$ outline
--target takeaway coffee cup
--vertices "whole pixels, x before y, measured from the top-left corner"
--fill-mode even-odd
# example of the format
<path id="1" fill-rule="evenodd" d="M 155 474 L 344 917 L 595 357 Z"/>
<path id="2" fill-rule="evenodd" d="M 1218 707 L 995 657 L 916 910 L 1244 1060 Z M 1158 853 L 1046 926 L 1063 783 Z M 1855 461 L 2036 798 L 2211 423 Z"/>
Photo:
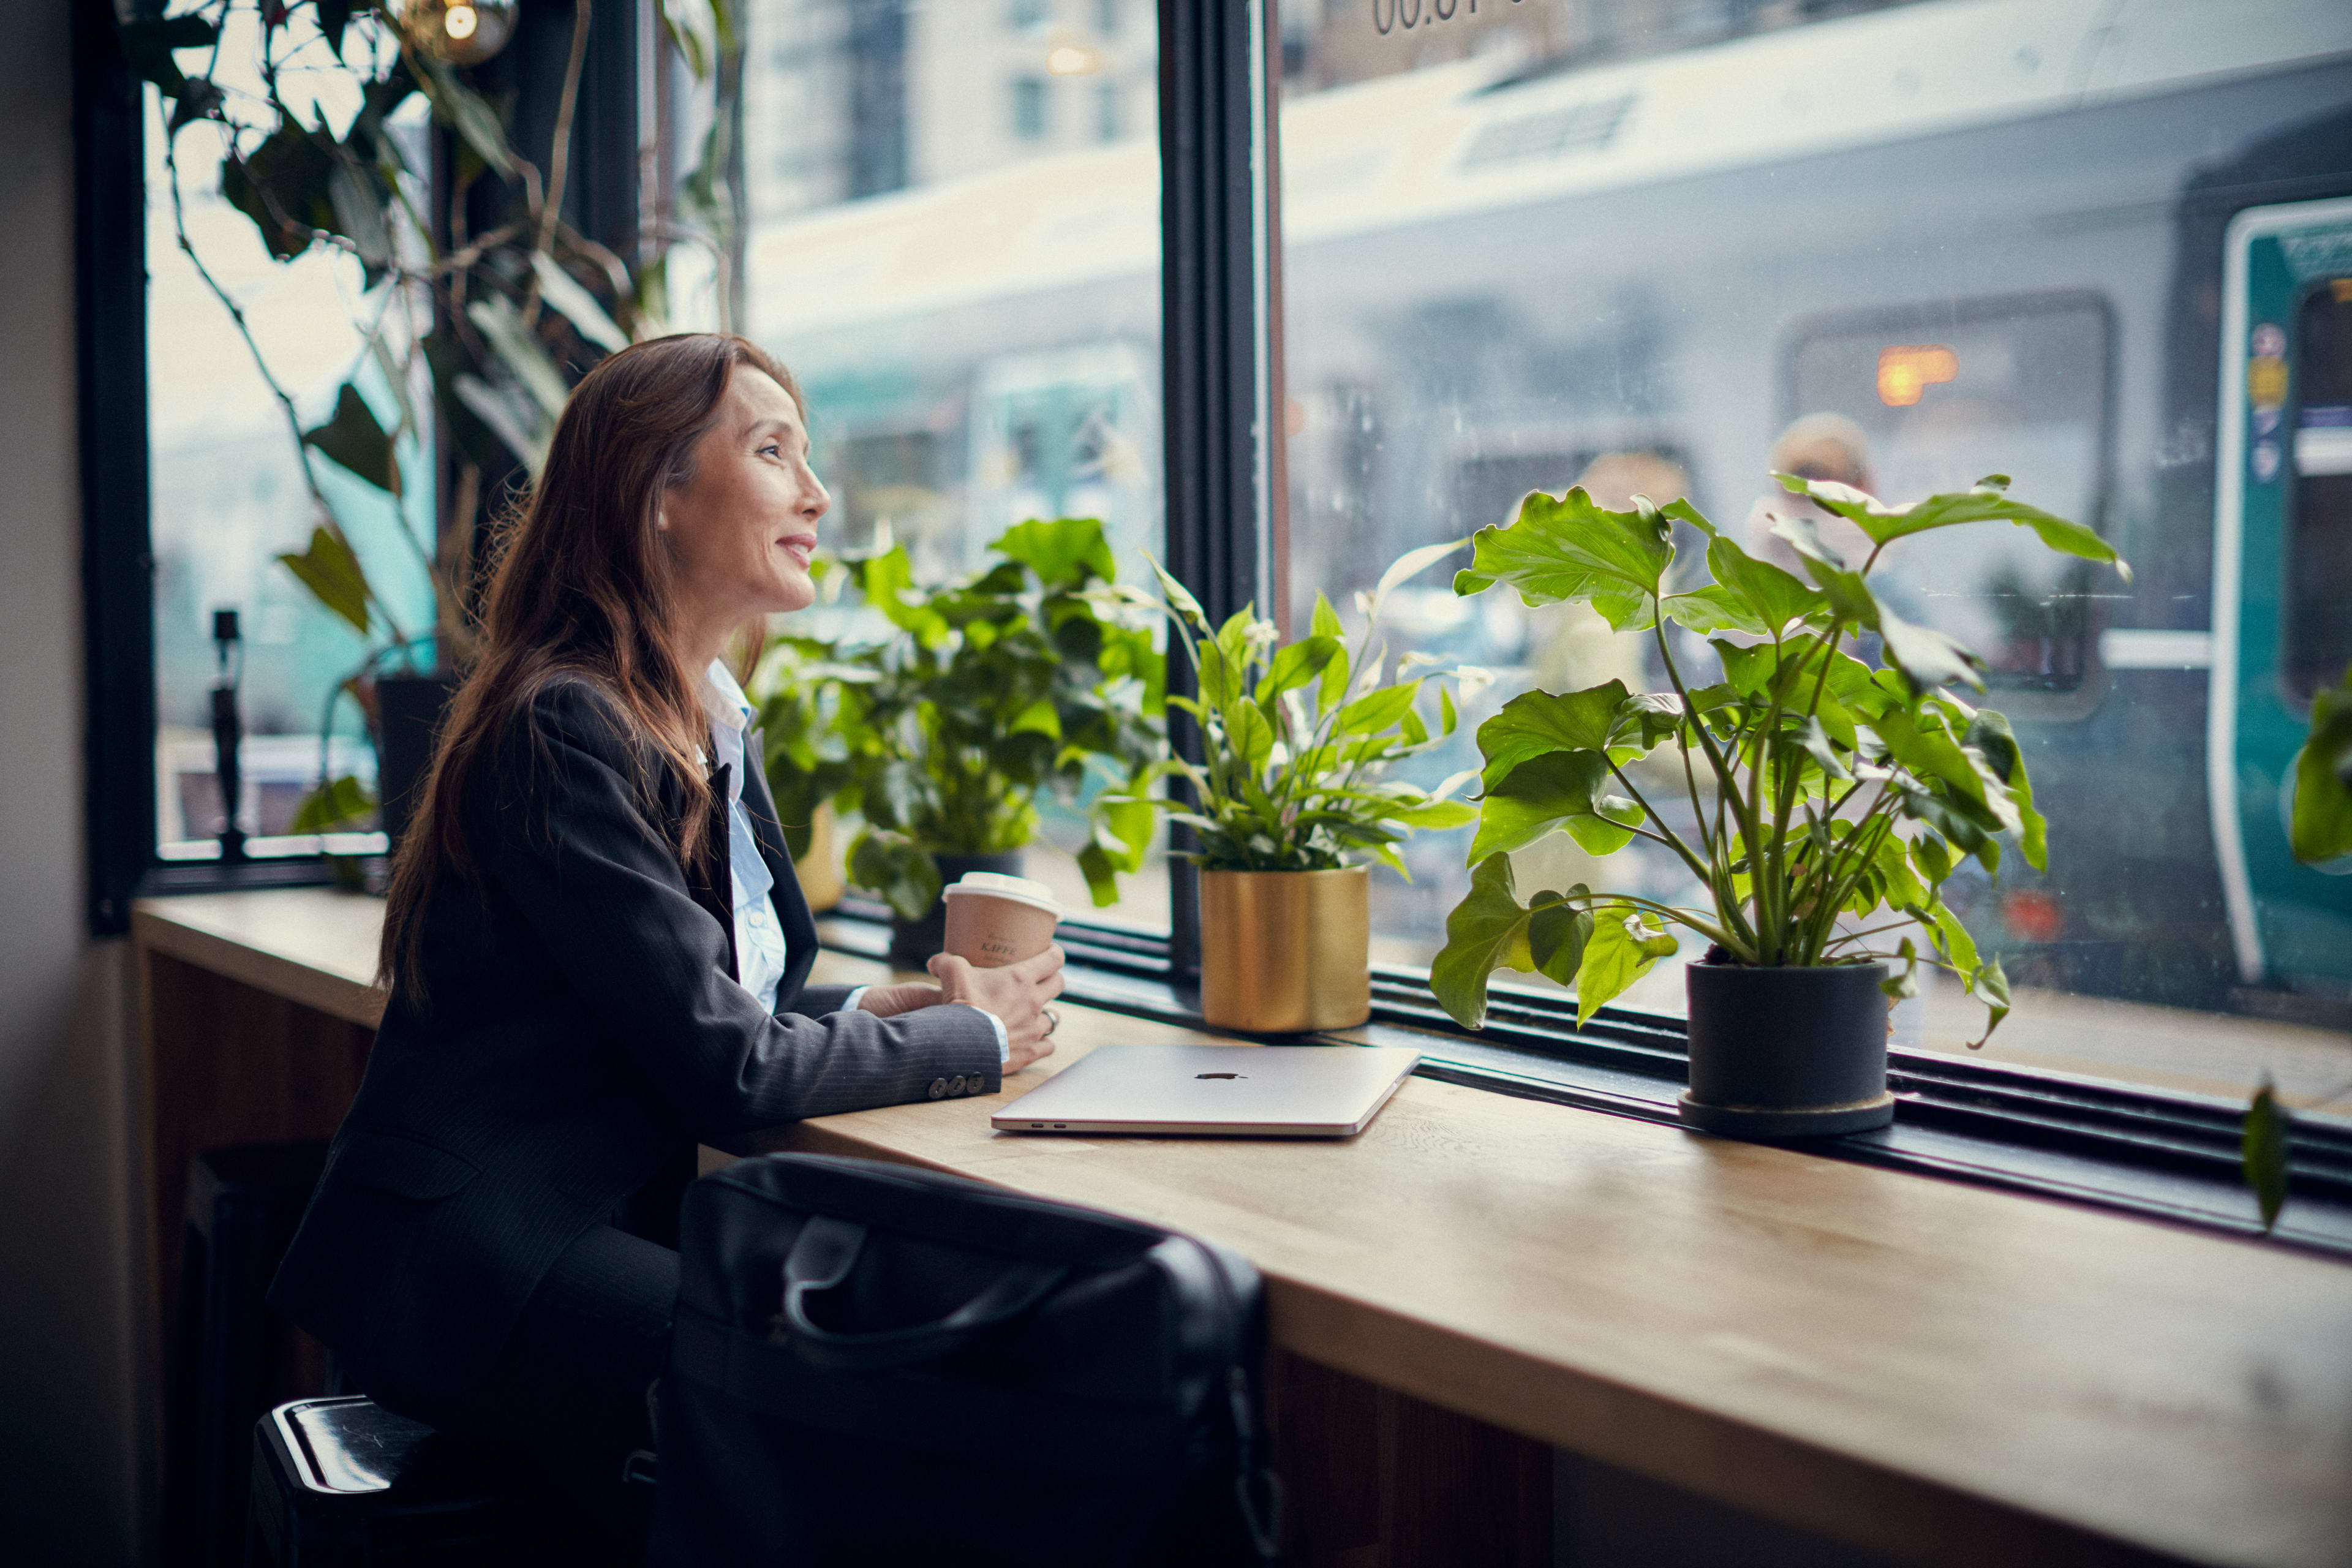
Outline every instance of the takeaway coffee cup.
<path id="1" fill-rule="evenodd" d="M 980 967 L 1001 967 L 1042 953 L 1050 944 L 1062 910 L 1048 886 L 1031 879 L 991 872 L 969 872 L 943 892 L 946 907 L 944 951 Z"/>

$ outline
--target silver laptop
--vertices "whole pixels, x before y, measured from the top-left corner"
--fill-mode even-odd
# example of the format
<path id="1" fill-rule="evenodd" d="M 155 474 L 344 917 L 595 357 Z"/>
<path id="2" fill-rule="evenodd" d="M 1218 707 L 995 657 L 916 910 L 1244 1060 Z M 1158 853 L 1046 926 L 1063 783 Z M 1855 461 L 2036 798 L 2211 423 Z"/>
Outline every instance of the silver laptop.
<path id="1" fill-rule="evenodd" d="M 1177 1134 L 1345 1138 L 1360 1131 L 1409 1077 L 1421 1058 L 1416 1050 L 1396 1047 L 1105 1045 L 992 1116 L 992 1126 L 1000 1131 L 1034 1132 Z"/>

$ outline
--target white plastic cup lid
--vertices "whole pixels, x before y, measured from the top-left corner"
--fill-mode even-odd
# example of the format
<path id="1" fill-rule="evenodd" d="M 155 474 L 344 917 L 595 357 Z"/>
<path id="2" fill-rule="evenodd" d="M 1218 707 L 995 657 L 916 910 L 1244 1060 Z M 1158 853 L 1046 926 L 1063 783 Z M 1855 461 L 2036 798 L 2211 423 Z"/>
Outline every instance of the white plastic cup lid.
<path id="1" fill-rule="evenodd" d="M 981 894 L 1011 900 L 1052 912 L 1058 921 L 1064 913 L 1050 887 L 1036 880 L 998 873 L 975 871 L 965 873 L 957 883 L 946 888 L 943 896 L 950 899 L 960 893 Z"/>

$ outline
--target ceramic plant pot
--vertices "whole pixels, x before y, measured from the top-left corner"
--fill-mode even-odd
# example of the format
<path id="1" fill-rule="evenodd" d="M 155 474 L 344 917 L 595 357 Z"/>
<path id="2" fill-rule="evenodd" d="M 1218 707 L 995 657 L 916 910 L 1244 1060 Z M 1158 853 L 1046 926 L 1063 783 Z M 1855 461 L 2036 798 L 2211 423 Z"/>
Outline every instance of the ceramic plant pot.
<path id="1" fill-rule="evenodd" d="M 889 963 L 897 968 L 920 970 L 944 948 L 946 910 L 944 899 L 935 899 L 929 911 L 918 921 L 907 922 L 893 916 Z M 956 883 L 965 873 L 981 871 L 1018 877 L 1024 875 L 1024 855 L 1021 850 L 982 855 L 934 854 L 942 889 Z"/>
<path id="2" fill-rule="evenodd" d="M 1683 1123 L 1707 1131 L 1759 1140 L 1842 1134 L 1885 1125 L 1893 1119 L 1894 1100 L 1886 1086 L 1889 1000 L 1878 987 L 1888 973 L 1884 963 L 1796 968 L 1759 968 L 1703 962 L 1688 965 L 1690 1088 L 1679 1103 Z"/>
<path id="3" fill-rule="evenodd" d="M 1280 1033 L 1352 1027 L 1369 1019 L 1369 870 L 1360 868 L 1315 872 L 1204 870 L 1201 875 L 1202 1006 L 1208 1026 L 1252 1032 Z"/>

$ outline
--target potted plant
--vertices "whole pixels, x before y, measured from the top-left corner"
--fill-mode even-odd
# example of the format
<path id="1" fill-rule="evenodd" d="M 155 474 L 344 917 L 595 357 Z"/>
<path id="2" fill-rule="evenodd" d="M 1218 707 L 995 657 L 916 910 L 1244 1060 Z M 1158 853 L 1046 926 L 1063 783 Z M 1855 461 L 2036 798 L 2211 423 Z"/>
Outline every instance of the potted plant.
<path id="1" fill-rule="evenodd" d="M 1619 680 L 1562 695 L 1533 690 L 1511 700 L 1477 732 L 1485 764 L 1470 894 L 1448 916 L 1448 942 L 1433 964 L 1432 988 L 1454 1019 L 1478 1027 L 1496 967 L 1539 973 L 1575 987 L 1580 1024 L 1677 947 L 1672 925 L 1706 939 L 1706 959 L 1686 967 L 1691 1079 L 1682 1119 L 1705 1130 L 1766 1138 L 1851 1131 L 1892 1119 L 1885 1080 L 1889 1001 L 1913 992 L 1919 962 L 1948 969 L 1990 1009 L 1987 1037 L 2008 1009 L 2007 982 L 1996 959 L 1983 958 L 1938 889 L 1968 857 L 1997 872 L 2006 837 L 2039 869 L 2045 838 L 2019 745 L 2005 718 L 1951 695 L 1955 684 L 1981 688 L 1978 658 L 1943 634 L 1901 618 L 1869 581 L 1888 548 L 1927 530 L 2000 521 L 2029 528 L 2052 550 L 2129 570 L 2091 530 L 2009 498 L 2003 475 L 1906 507 L 1889 507 L 1849 486 L 1777 474 L 1780 484 L 1860 529 L 1871 549 L 1857 565 L 1841 559 L 1808 518 L 1779 518 L 1771 531 L 1795 551 L 1811 583 L 1748 553 L 1685 501 L 1611 512 L 1580 490 L 1528 496 L 1509 526 L 1481 530 L 1457 593 L 1514 586 L 1529 605 L 1589 602 L 1620 631 L 1651 631 L 1671 691 L 1633 694 Z M 1579 886 L 1518 898 L 1509 853 L 1560 828 L 1596 857 L 1642 839 L 1670 851 L 1706 890 L 1705 909 Z M 1666 621 L 1709 638 L 1722 678 L 1703 685 L 1685 677 Z M 1674 590 L 1675 521 L 1703 535 L 1710 581 Z M 1654 799 L 1634 779 L 1635 764 L 1664 747 L 1681 800 Z M 1884 657 L 1877 668 L 1847 651 L 1868 638 Z"/>
<path id="2" fill-rule="evenodd" d="M 848 747 L 838 723 L 841 684 L 871 680 L 869 670 L 833 661 L 831 645 L 810 636 L 769 638 L 747 692 L 759 706 L 756 722 L 763 745 L 762 761 L 783 831 L 805 897 L 813 911 L 836 907 L 845 890 L 837 843 L 838 819 L 834 798 L 852 779 Z M 832 570 L 829 583 L 837 590 L 844 574 Z"/>
<path id="3" fill-rule="evenodd" d="M 1462 773 L 1433 790 L 1382 776 L 1398 763 L 1442 744 L 1459 722 L 1454 687 L 1475 690 L 1490 678 L 1475 668 L 1412 675 L 1433 661 L 1409 652 L 1391 669 L 1377 624 L 1387 595 L 1460 545 L 1458 541 L 1414 551 L 1399 559 L 1358 603 L 1364 623 L 1351 647 L 1329 600 L 1318 593 L 1307 637 L 1284 645 L 1275 626 L 1247 607 L 1213 629 L 1196 598 L 1155 563 L 1164 603 L 1138 595 L 1129 600 L 1166 614 L 1196 675 L 1197 698 L 1169 698 L 1200 727 L 1202 763 L 1173 756 L 1160 767 L 1191 785 L 1191 803 L 1129 793 L 1123 805 L 1165 809 L 1196 836 L 1189 858 L 1201 868 L 1202 1010 L 1209 1025 L 1259 1033 L 1350 1027 L 1370 1016 L 1368 865 L 1376 859 L 1410 877 L 1394 847 L 1417 828 L 1463 826 L 1475 812 L 1449 795 L 1476 775 Z M 1419 708 L 1424 684 L 1435 685 L 1438 709 L 1434 731 Z"/>
<path id="4" fill-rule="evenodd" d="M 893 961 L 918 966 L 940 949 L 943 887 L 970 870 L 1021 873 L 1024 850 L 1037 834 L 1039 791 L 1075 800 L 1089 782 L 1132 784 L 1146 774 L 1163 749 L 1164 661 L 1148 633 L 1122 624 L 1089 590 L 1116 584 L 1116 563 L 1098 520 L 1064 519 L 1020 523 L 991 544 L 997 562 L 961 581 L 919 589 L 906 549 L 897 543 L 843 563 L 829 563 L 890 627 L 887 636 L 791 641 L 778 656 L 815 661 L 824 734 L 787 725 L 769 736 L 769 770 L 781 809 L 808 814 L 828 797 L 863 820 L 847 855 L 850 880 L 879 896 L 894 913 Z M 1153 824 L 1148 807 L 1096 804 L 1093 839 L 1080 856 L 1097 904 L 1116 898 L 1116 873 L 1139 867 Z"/>

